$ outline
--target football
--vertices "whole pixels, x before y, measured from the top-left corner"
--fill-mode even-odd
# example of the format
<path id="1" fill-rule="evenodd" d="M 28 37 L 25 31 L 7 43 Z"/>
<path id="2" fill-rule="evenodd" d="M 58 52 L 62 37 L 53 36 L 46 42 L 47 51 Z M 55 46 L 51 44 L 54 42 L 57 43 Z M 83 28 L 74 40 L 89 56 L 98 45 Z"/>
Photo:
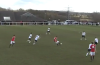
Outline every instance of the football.
<path id="1" fill-rule="evenodd" d="M 61 43 L 60 43 L 61 45 L 63 44 Z"/>

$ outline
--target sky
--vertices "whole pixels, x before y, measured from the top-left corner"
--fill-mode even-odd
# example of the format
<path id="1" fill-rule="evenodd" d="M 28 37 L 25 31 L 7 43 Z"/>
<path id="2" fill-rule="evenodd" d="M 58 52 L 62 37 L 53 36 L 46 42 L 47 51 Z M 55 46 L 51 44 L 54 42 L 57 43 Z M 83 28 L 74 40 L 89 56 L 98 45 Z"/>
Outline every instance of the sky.
<path id="1" fill-rule="evenodd" d="M 50 10 L 63 11 L 67 11 L 68 10 L 68 6 L 70 11 L 79 12 L 100 12 L 99 5 L 100 7 L 100 0 L 0 0 L 0 7 L 6 8 L 10 8 L 15 10 L 21 8 L 27 10 L 25 9 L 29 9 L 44 10 Z"/>

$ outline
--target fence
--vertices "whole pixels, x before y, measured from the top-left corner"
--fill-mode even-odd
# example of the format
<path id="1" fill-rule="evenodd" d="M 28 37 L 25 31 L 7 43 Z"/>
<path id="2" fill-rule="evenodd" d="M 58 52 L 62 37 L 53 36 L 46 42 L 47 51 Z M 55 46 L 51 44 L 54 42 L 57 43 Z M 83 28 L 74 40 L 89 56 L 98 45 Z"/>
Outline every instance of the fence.
<path id="1" fill-rule="evenodd" d="M 63 25 L 63 24 L 59 22 L 60 23 L 54 23 L 42 22 L 21 22 L 23 23 L 17 22 L 1 22 L 0 25 Z"/>
<path id="2" fill-rule="evenodd" d="M 73 23 L 69 24 L 66 24 L 62 22 L 56 22 L 58 23 L 50 22 L 21 22 L 23 23 L 17 22 L 0 22 L 0 25 L 96 25 L 96 23 L 92 24 L 87 24 L 85 23 L 81 24 L 77 23 L 71 24 Z"/>

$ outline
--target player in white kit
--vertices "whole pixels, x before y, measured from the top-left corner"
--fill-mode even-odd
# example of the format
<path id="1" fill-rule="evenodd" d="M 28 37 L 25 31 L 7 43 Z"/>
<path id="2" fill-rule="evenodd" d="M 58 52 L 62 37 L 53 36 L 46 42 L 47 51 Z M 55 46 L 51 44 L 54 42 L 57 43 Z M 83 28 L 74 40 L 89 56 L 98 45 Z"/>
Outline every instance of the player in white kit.
<path id="1" fill-rule="evenodd" d="M 88 52 L 87 51 L 86 56 L 88 56 L 90 54 L 91 48 L 90 48 L 93 42 L 92 41 L 89 45 Z"/>
<path id="2" fill-rule="evenodd" d="M 33 45 L 35 45 L 38 40 L 39 38 L 40 40 L 40 36 L 38 35 L 36 35 Z"/>
<path id="3" fill-rule="evenodd" d="M 47 30 L 46 34 L 50 34 L 50 26 Z"/>
<path id="4" fill-rule="evenodd" d="M 30 34 L 27 41 L 30 43 L 31 43 L 32 33 L 30 33 Z"/>
<path id="5" fill-rule="evenodd" d="M 98 38 L 96 36 L 94 41 L 97 46 L 98 43 Z"/>
<path id="6" fill-rule="evenodd" d="M 82 36 L 81 40 L 84 38 L 86 41 L 86 32 L 84 31 L 82 32 Z"/>

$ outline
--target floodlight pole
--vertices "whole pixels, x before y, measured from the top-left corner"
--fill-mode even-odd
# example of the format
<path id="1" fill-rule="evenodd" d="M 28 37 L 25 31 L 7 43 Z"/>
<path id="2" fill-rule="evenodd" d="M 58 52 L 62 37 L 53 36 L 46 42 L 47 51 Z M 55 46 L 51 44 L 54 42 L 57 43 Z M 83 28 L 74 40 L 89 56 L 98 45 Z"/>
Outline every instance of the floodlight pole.
<path id="1" fill-rule="evenodd" d="M 68 21 L 69 19 L 69 17 L 70 11 L 68 6 L 67 17 Z"/>

